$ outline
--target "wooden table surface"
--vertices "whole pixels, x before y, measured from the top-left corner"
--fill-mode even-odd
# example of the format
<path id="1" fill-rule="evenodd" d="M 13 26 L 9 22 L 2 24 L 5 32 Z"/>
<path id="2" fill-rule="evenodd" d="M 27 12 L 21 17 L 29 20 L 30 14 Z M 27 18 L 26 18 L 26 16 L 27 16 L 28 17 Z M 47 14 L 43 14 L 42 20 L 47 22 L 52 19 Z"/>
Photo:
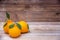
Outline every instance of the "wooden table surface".
<path id="1" fill-rule="evenodd" d="M 60 40 L 60 22 L 28 22 L 30 30 L 30 32 L 25 34 L 22 34 L 20 37 L 16 38 L 12 38 L 8 35 L 4 33 L 3 28 L 3 26 L 4 22 L 0 22 L 0 40 Z"/>

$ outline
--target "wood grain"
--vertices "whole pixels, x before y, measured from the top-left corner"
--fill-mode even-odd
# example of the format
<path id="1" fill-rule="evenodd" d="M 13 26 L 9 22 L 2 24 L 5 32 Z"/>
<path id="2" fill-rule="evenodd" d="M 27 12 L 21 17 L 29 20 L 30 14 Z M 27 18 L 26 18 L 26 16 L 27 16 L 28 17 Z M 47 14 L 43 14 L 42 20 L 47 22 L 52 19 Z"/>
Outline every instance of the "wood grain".
<path id="1" fill-rule="evenodd" d="M 0 22 L 0 40 L 9 40 L 7 39 L 12 40 L 60 40 L 60 24 L 59 26 L 60 22 L 28 22 L 29 26 L 30 30 L 29 28 L 30 32 L 29 33 L 23 34 L 17 38 L 11 38 L 9 35 L 5 34 L 3 30 L 3 26 L 4 22 Z"/>
<path id="2" fill-rule="evenodd" d="M 0 16 L 3 18 L 0 18 L 1 21 L 5 21 L 6 17 L 5 16 L 5 12 L 8 11 L 11 16 L 11 19 L 14 21 L 18 21 L 22 20 L 32 22 L 32 21 L 37 22 L 45 21 L 43 22 L 47 21 L 48 22 L 54 22 L 52 21 L 57 22 L 59 22 L 60 20 L 60 5 L 59 5 L 57 0 L 48 0 L 50 1 L 46 0 L 39 0 L 41 1 L 37 0 L 14 0 L 16 1 L 12 0 L 8 0 L 10 1 L 4 0 L 6 1 L 2 1 L 0 4 L 1 4 L 0 7 L 0 14 L 3 15 L 3 16 Z M 56 15 L 56 13 L 59 13 L 59 15 Z M 4 18 L 2 17 L 4 16 Z M 1 14 L 1 12 L 2 12 L 2 13 Z"/>

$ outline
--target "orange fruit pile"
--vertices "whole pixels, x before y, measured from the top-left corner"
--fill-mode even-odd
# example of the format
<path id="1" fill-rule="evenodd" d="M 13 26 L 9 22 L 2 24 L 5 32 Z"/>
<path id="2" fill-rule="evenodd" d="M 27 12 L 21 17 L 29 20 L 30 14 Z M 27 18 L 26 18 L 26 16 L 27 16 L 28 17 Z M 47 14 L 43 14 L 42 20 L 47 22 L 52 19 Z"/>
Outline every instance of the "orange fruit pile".
<path id="1" fill-rule="evenodd" d="M 18 21 L 20 22 L 14 23 L 10 18 L 10 16 L 8 12 L 6 12 L 7 20 L 3 27 L 4 32 L 8 34 L 9 34 L 9 36 L 14 38 L 19 37 L 22 33 L 26 33 L 29 32 L 29 24 L 28 26 L 27 22 L 23 21 Z"/>

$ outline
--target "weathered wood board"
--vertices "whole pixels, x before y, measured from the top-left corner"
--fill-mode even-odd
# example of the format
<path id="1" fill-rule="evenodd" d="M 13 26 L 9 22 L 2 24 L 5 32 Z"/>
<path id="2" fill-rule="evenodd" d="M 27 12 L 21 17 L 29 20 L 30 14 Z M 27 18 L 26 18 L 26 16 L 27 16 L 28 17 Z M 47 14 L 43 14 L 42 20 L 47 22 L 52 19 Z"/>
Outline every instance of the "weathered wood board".
<path id="1" fill-rule="evenodd" d="M 5 21 L 6 17 L 5 16 L 5 12 L 8 11 L 10 13 L 11 16 L 11 18 L 13 21 L 19 21 L 19 20 L 30 21 L 31 22 L 31 21 L 34 21 L 34 22 L 47 21 L 47 22 L 50 22 L 50 21 L 52 22 L 53 20 L 55 23 L 56 21 L 59 22 L 60 21 L 60 5 L 58 4 L 58 0 L 5 0 L 5 1 L 1 1 L 1 3 L 0 3 L 0 14 L 2 14 L 0 15 L 1 17 L 0 18 L 1 21 Z M 2 16 L 1 15 L 2 15 Z"/>
<path id="2" fill-rule="evenodd" d="M 12 40 L 60 40 L 60 22 L 28 22 L 30 30 L 30 32 L 25 34 L 22 34 L 20 37 L 16 38 L 12 38 L 8 35 L 4 33 L 3 28 L 3 24 L 5 23 L 1 22 L 0 23 L 0 40 L 9 40 L 7 39 Z"/>

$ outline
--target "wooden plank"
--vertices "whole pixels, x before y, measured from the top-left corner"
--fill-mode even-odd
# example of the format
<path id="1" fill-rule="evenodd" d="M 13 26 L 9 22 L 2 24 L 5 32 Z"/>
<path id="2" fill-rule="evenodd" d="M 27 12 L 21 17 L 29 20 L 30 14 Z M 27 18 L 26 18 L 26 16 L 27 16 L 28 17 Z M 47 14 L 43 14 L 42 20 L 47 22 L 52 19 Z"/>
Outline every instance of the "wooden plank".
<path id="1" fill-rule="evenodd" d="M 10 4 L 57 4 L 58 1 L 56 0 L 4 0 L 6 1 L 2 1 L 1 3 Z"/>
<path id="2" fill-rule="evenodd" d="M 29 28 L 30 28 L 30 32 L 29 33 L 23 34 L 17 38 L 11 38 L 10 36 L 4 33 L 4 31 L 3 31 L 3 24 L 4 24 L 4 22 L 0 22 L 0 26 L 2 26 L 0 27 L 0 40 L 8 40 L 9 39 L 9 40 L 57 40 L 58 39 L 59 40 L 60 39 L 60 25 L 58 24 L 57 23 L 60 23 L 58 22 L 56 23 L 56 22 L 54 22 L 52 23 L 52 22 L 49 23 L 49 22 L 46 22 L 44 23 L 44 22 L 32 22 L 33 23 L 29 22 Z M 53 24 L 55 24 L 54 26 Z M 35 24 L 35 23 L 37 23 Z M 42 24 L 41 24 L 42 23 Z M 51 23 L 51 24 L 50 23 Z M 48 25 L 49 24 L 49 25 Z M 56 24 L 57 24 L 57 25 Z"/>
<path id="3" fill-rule="evenodd" d="M 57 21 L 57 22 L 60 21 L 60 14 L 56 15 L 56 13 L 60 13 L 60 5 L 59 4 L 57 4 L 58 1 L 57 0 L 5 0 L 5 1 L 2 1 L 1 5 L 0 5 L 0 12 L 2 12 L 2 13 L 0 13 L 1 15 L 3 15 L 3 16 L 1 16 L 0 20 L 2 21 L 2 20 L 5 21 L 5 14 L 4 14 L 7 10 L 10 14 L 11 15 L 11 18 L 13 21 L 25 20 L 25 21 L 36 21 L 36 22 L 38 21 L 39 23 L 40 21 Z M 4 15 L 4 18 L 3 18 Z M 38 3 L 36 4 L 36 3 Z M 4 13 L 3 12 L 4 12 Z"/>

